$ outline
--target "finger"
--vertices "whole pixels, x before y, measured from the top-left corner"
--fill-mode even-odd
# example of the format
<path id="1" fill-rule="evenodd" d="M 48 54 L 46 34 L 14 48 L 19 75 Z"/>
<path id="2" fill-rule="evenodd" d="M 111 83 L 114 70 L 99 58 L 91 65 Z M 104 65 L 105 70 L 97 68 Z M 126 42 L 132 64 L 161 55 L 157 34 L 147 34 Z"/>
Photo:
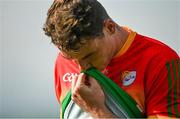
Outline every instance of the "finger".
<path id="1" fill-rule="evenodd" d="M 84 86 L 85 85 L 86 75 L 83 73 L 81 73 L 78 77 L 77 81 L 75 85 L 75 87 Z"/>
<path id="2" fill-rule="evenodd" d="M 72 95 L 71 100 L 72 98 L 73 102 L 77 103 L 75 104 L 80 104 L 79 98 L 75 95 Z"/>
<path id="3" fill-rule="evenodd" d="M 80 98 L 81 99 L 77 98 L 73 98 L 75 99 L 72 99 L 74 103 L 75 103 L 80 107 L 85 107 L 83 108 L 87 107 L 84 105 L 86 105 L 82 99 Z M 84 111 L 86 111 L 85 109 Z"/>
<path id="4" fill-rule="evenodd" d="M 78 77 L 79 76 L 73 76 L 72 79 L 71 87 L 72 91 L 74 90 Z"/>
<path id="5" fill-rule="evenodd" d="M 101 87 L 98 81 L 92 77 L 89 77 L 89 84 L 91 84 L 91 88 L 101 88 Z"/>
<path id="6" fill-rule="evenodd" d="M 84 78 L 83 74 L 81 72 L 81 75 L 80 73 L 78 77 L 74 77 L 72 81 L 71 87 L 72 91 L 72 96 L 73 98 L 77 97 L 79 91 L 77 90 L 79 90 L 79 86 L 82 80 L 80 79 Z"/>
<path id="7" fill-rule="evenodd" d="M 85 77 L 87 76 L 83 73 L 81 73 L 78 78 L 73 90 L 73 93 L 76 95 L 84 95 L 84 93 L 88 91 L 88 85 L 84 82 L 88 82 L 85 80 L 89 80 Z"/>

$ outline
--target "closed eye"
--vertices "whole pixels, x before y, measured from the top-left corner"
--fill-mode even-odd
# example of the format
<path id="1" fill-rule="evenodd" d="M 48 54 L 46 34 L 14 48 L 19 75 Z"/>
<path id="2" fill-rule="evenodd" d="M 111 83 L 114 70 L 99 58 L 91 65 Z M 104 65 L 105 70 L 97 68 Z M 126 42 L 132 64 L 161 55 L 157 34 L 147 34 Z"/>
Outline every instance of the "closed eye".
<path id="1" fill-rule="evenodd" d="M 86 59 L 94 54 L 96 52 L 92 52 L 88 54 L 81 59 Z"/>

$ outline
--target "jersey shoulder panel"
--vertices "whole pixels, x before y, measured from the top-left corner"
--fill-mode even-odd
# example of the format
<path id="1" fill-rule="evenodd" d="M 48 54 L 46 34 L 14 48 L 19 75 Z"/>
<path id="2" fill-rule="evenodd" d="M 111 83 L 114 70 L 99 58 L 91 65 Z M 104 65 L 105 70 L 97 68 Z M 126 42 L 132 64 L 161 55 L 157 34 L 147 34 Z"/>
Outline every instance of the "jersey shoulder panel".
<path id="1" fill-rule="evenodd" d="M 79 71 L 78 67 L 76 63 L 69 59 L 64 58 L 60 53 L 59 53 L 56 60 L 55 67 L 55 72 L 54 70 L 55 74 L 54 73 L 55 77 L 55 89 L 57 98 L 59 102 L 63 102 L 62 101 L 66 94 L 70 89 L 71 85 L 71 83 L 73 76 L 77 76 L 79 72 Z"/>

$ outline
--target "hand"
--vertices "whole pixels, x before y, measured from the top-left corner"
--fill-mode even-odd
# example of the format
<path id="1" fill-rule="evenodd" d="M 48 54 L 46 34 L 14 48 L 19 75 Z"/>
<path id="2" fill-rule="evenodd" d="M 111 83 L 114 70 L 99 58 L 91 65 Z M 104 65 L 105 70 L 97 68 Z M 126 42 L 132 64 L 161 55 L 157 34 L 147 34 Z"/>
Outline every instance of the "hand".
<path id="1" fill-rule="evenodd" d="M 109 111 L 105 105 L 105 96 L 103 91 L 97 81 L 93 78 L 88 76 L 83 73 L 81 73 L 77 79 L 73 79 L 72 84 L 72 100 L 78 105 L 85 111 L 90 113 L 92 116 L 96 118 L 101 117 L 114 117 L 114 115 Z"/>

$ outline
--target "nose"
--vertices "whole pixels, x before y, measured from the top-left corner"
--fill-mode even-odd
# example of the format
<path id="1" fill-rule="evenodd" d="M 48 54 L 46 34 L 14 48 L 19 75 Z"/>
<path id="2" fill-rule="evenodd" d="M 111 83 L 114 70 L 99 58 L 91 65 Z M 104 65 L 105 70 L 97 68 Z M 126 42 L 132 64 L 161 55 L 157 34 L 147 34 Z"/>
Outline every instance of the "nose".
<path id="1" fill-rule="evenodd" d="M 88 69 L 92 66 L 91 63 L 88 62 L 83 60 L 74 60 L 75 63 L 78 64 L 80 70 L 87 70 Z"/>

